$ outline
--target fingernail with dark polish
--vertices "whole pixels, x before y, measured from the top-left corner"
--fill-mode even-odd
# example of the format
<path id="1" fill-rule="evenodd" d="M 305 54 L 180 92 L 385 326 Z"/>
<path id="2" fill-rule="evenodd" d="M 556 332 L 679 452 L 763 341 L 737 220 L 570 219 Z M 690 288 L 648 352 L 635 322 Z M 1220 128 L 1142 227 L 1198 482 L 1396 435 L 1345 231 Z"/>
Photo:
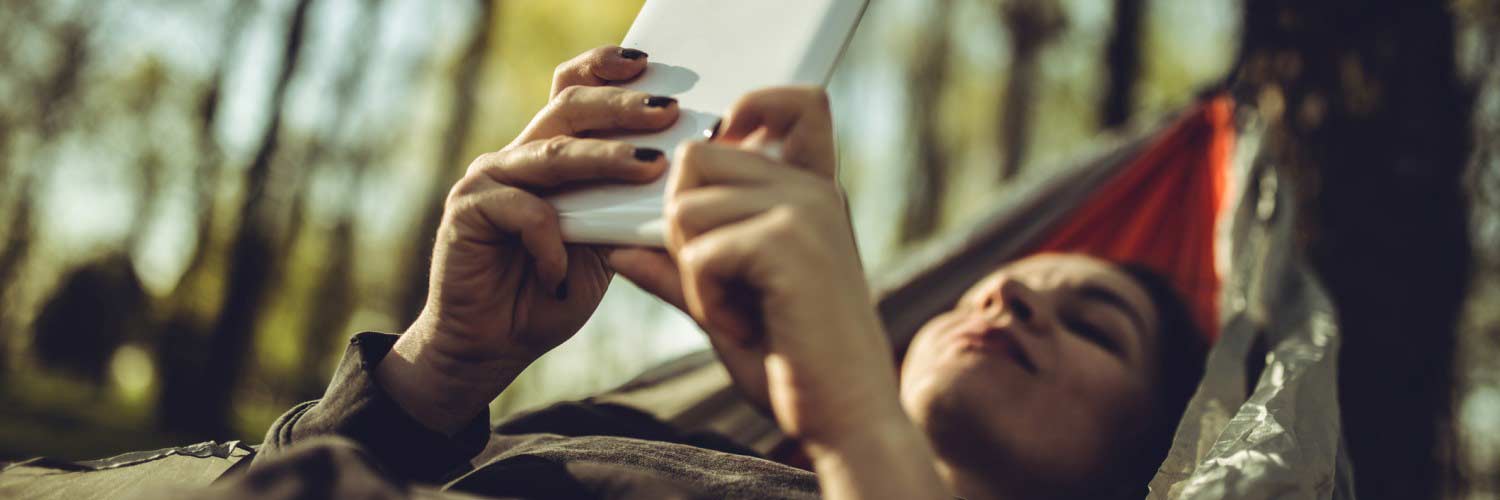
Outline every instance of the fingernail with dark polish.
<path id="1" fill-rule="evenodd" d="M 649 56 L 647 53 L 640 50 L 629 48 L 622 48 L 619 53 L 620 56 L 626 59 L 635 60 Z"/>
<path id="2" fill-rule="evenodd" d="M 662 96 L 652 96 L 645 99 L 644 103 L 647 107 L 660 108 L 667 108 L 678 101 L 674 98 Z"/>
<path id="3" fill-rule="evenodd" d="M 704 131 L 703 133 L 706 139 L 710 141 L 714 139 L 720 134 L 720 130 L 722 123 L 722 119 L 718 119 L 720 120 L 716 120 L 712 127 Z"/>
<path id="4" fill-rule="evenodd" d="M 661 158 L 664 154 L 661 150 L 653 148 L 636 148 L 634 152 L 634 158 L 639 161 L 649 163 L 654 162 Z"/>
<path id="5" fill-rule="evenodd" d="M 559 285 L 555 292 L 555 296 L 556 300 L 561 301 L 566 300 L 568 293 L 568 289 L 567 282 L 565 281 Z"/>

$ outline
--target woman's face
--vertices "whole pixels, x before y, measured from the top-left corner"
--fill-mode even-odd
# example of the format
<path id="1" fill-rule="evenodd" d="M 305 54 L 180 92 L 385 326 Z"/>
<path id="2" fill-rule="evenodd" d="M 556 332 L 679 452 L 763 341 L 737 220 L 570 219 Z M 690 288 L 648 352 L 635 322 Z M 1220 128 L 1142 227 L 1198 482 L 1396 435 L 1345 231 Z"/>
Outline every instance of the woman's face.
<path id="1" fill-rule="evenodd" d="M 1136 281 L 1105 261 L 1074 254 L 1044 254 L 1009 263 L 972 286 L 953 309 L 932 319 L 915 336 L 902 363 L 901 396 L 904 408 L 930 437 L 944 464 L 951 467 L 981 467 L 1013 478 L 997 478 L 1011 484 L 1020 483 L 1045 488 L 1093 476 L 1119 456 L 1120 444 L 1145 428 L 1153 404 L 1151 386 L 1157 374 L 1157 317 L 1149 295 Z"/>

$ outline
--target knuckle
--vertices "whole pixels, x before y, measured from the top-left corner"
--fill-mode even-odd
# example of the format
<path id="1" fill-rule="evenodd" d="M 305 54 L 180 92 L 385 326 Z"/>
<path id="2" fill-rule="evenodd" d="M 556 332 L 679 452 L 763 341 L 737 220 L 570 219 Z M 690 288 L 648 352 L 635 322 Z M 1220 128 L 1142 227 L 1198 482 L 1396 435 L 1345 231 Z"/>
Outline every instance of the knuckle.
<path id="1" fill-rule="evenodd" d="M 703 241 L 692 241 L 684 245 L 680 250 L 678 256 L 679 265 L 691 273 L 698 274 L 708 267 L 712 254 L 712 250 L 711 245 Z"/>
<path id="2" fill-rule="evenodd" d="M 564 107 L 577 105 L 584 99 L 585 87 L 575 85 L 567 87 L 559 91 L 553 102 L 557 106 Z"/>
<path id="3" fill-rule="evenodd" d="M 767 230 L 773 241 L 795 241 L 803 235 L 806 224 L 800 222 L 806 219 L 800 210 L 791 206 L 783 205 L 771 209 L 767 215 Z"/>
<path id="4" fill-rule="evenodd" d="M 445 214 L 452 211 L 458 206 L 459 201 L 465 194 L 464 190 L 461 186 L 461 184 L 455 183 L 449 190 L 443 204 Z"/>
<path id="5" fill-rule="evenodd" d="M 467 195 L 476 191 L 479 185 L 479 175 L 471 173 L 464 176 L 451 187 L 444 202 L 445 211 L 455 210 L 461 206 L 461 202 Z"/>
<path id="6" fill-rule="evenodd" d="M 545 162 L 550 162 L 555 161 L 562 157 L 566 154 L 570 144 L 575 140 L 568 136 L 555 136 L 536 143 L 536 154 L 539 159 Z"/>
<path id="7" fill-rule="evenodd" d="M 479 155 L 472 160 L 466 170 L 466 175 L 481 171 L 489 165 L 496 163 L 497 157 L 496 152 L 488 152 Z"/>
<path id="8" fill-rule="evenodd" d="M 685 223 L 687 215 L 689 212 L 682 201 L 674 199 L 668 201 L 663 208 L 663 216 L 669 227 L 676 228 L 680 228 Z"/>

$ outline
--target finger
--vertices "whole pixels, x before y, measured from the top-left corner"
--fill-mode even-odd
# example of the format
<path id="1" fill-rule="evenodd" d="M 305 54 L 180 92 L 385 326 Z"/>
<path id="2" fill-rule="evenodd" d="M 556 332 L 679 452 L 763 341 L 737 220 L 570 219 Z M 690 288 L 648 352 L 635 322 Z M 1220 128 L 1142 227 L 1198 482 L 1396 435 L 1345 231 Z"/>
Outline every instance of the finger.
<path id="1" fill-rule="evenodd" d="M 654 131 L 664 129 L 676 121 L 680 110 L 676 99 L 615 87 L 599 87 L 575 85 L 562 89 L 516 139 L 518 144 L 563 135 L 576 135 L 588 132 L 613 131 Z"/>
<path id="2" fill-rule="evenodd" d="M 688 311 L 682 295 L 681 278 L 676 264 L 669 255 L 659 250 L 639 248 L 620 248 L 612 251 L 608 257 L 611 267 L 618 273 L 648 292 L 662 299 L 682 311 Z M 765 373 L 761 365 L 763 346 L 749 345 L 743 339 L 712 330 L 706 324 L 704 328 L 713 347 L 734 378 L 737 386 L 745 390 L 749 398 L 762 408 L 769 409 L 766 391 Z"/>
<path id="3" fill-rule="evenodd" d="M 555 96 L 565 88 L 577 85 L 600 86 L 613 82 L 630 80 L 642 73 L 647 67 L 647 53 L 634 49 L 626 49 L 616 46 L 604 46 L 587 51 L 555 67 L 550 96 Z"/>
<path id="4" fill-rule="evenodd" d="M 668 241 L 684 242 L 712 229 L 742 221 L 768 210 L 781 201 L 777 190 L 760 187 L 709 186 L 689 190 L 667 197 L 664 210 Z"/>
<path id="5" fill-rule="evenodd" d="M 616 272 L 630 280 L 638 286 L 685 312 L 689 311 L 683 295 L 681 278 L 677 265 L 668 254 L 659 250 L 638 248 L 621 248 L 611 252 L 609 256 L 610 265 Z M 721 353 L 746 352 L 744 335 L 721 333 L 710 335 L 711 341 L 719 348 Z M 705 330 L 713 332 L 716 328 L 704 323 Z"/>
<path id="6" fill-rule="evenodd" d="M 767 376 L 765 368 L 766 349 L 764 343 L 759 343 L 748 345 L 736 342 L 723 336 L 708 334 L 711 345 L 731 376 L 733 383 L 754 407 L 766 415 L 773 415 L 773 410 L 769 401 Z"/>
<path id="7" fill-rule="evenodd" d="M 682 311 L 689 311 L 683 299 L 680 275 L 676 264 L 669 255 L 659 250 L 639 248 L 620 248 L 612 251 L 608 257 L 611 267 L 618 273 L 648 292 L 662 299 Z M 744 339 L 710 329 L 705 323 L 704 328 L 713 347 L 737 384 L 751 400 L 764 409 L 769 409 L 764 370 L 761 366 L 763 346 L 747 345 Z"/>
<path id="8" fill-rule="evenodd" d="M 537 141 L 480 156 L 471 163 L 469 172 L 482 174 L 501 184 L 531 189 L 556 187 L 570 182 L 610 181 L 634 183 L 648 182 L 660 176 L 668 168 L 665 156 L 660 150 L 637 147 L 621 142 L 596 139 L 581 139 L 565 136 L 560 136 L 542 141 Z"/>
<path id="9" fill-rule="evenodd" d="M 712 334 L 725 336 L 733 342 L 745 345 L 758 337 L 759 298 L 753 278 L 757 225 L 755 219 L 746 222 L 710 231 L 689 241 L 678 249 L 676 255 L 682 277 L 683 293 L 688 312 Z"/>
<path id="10" fill-rule="evenodd" d="M 726 145 L 695 141 L 683 143 L 676 151 L 676 168 L 672 169 L 667 188 L 668 195 L 707 185 L 730 185 L 745 186 L 762 185 L 783 182 L 821 182 L 818 178 L 808 173 L 771 159 L 762 154 Z"/>
<path id="11" fill-rule="evenodd" d="M 619 274 L 625 277 L 642 289 L 662 299 L 680 310 L 687 311 L 687 307 L 683 297 L 682 284 L 677 265 L 668 254 L 659 250 L 639 248 L 620 248 L 610 252 L 608 256 L 609 265 Z"/>
<path id="12" fill-rule="evenodd" d="M 782 141 L 782 158 L 790 163 L 812 169 L 825 178 L 833 178 L 835 174 L 836 150 L 833 140 L 832 118 L 827 93 L 822 88 L 814 86 L 789 86 L 764 89 L 747 94 L 730 107 L 715 138 L 733 142 L 741 141 L 764 128 L 770 139 Z"/>
<path id="13" fill-rule="evenodd" d="M 555 209 L 542 199 L 521 189 L 497 183 L 481 174 L 469 174 L 456 185 L 450 194 L 447 211 L 451 216 L 459 240 L 489 245 L 515 236 L 535 261 L 539 282 L 555 291 L 564 281 L 567 275 L 567 257 Z"/>

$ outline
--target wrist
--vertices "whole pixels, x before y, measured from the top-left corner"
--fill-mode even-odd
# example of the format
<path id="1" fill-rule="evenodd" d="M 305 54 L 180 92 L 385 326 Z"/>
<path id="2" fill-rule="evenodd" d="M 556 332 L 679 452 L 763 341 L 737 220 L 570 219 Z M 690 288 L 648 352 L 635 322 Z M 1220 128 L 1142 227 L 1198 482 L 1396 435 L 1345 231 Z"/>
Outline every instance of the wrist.
<path id="1" fill-rule="evenodd" d="M 402 335 L 393 348 L 393 353 L 399 353 L 433 377 L 460 386 L 479 388 L 499 385 L 501 389 L 538 357 L 485 336 L 468 334 L 434 319 L 436 315 L 424 311 Z"/>
<path id="2" fill-rule="evenodd" d="M 431 429 L 451 435 L 459 430 L 478 414 L 514 380 L 529 363 L 513 360 L 474 360 L 455 355 L 450 347 L 443 346 L 434 331 L 420 329 L 415 325 L 398 339 L 391 351 L 374 369 L 376 381 L 388 395 L 412 417 Z"/>
<path id="3" fill-rule="evenodd" d="M 819 426 L 820 432 L 804 434 L 799 439 L 809 456 L 816 461 L 820 457 L 834 459 L 841 456 L 858 455 L 900 448 L 920 440 L 926 442 L 915 426 L 898 408 L 893 415 L 890 410 L 881 411 L 857 409 L 846 409 L 843 413 L 851 418 Z"/>
<path id="4" fill-rule="evenodd" d="M 900 403 L 897 374 L 889 344 L 872 309 L 849 305 L 827 304 L 822 309 L 818 327 L 807 327 L 820 335 L 791 337 L 782 350 L 788 354 L 768 361 L 768 382 L 773 385 L 773 406 L 782 409 L 783 428 L 805 444 L 835 448 L 847 439 L 860 438 L 855 433 L 873 428 L 897 428 L 911 425 Z M 809 341 L 802 345 L 790 345 L 801 340 Z"/>
<path id="5" fill-rule="evenodd" d="M 803 444 L 819 477 L 827 498 L 951 498 L 936 469 L 936 459 L 926 438 L 903 414 L 899 419 L 889 417 L 879 421 L 851 427 L 836 439 Z"/>

